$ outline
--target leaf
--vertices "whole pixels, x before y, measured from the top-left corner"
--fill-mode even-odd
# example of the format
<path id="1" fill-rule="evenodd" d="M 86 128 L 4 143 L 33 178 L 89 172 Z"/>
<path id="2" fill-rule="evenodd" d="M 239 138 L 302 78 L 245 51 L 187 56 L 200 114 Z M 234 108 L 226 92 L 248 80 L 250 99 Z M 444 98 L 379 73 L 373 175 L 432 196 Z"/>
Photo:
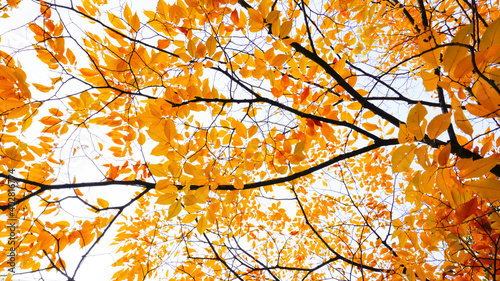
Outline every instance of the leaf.
<path id="1" fill-rule="evenodd" d="M 58 118 L 51 116 L 41 117 L 40 121 L 42 124 L 50 126 L 60 123 L 62 120 Z"/>
<path id="2" fill-rule="evenodd" d="M 396 149 L 393 154 L 392 159 L 392 172 L 394 173 L 398 173 L 406 171 L 410 166 L 413 161 L 415 155 L 415 151 L 416 145 L 414 144 L 410 144 L 412 145 L 403 145 L 397 148 Z"/>
<path id="3" fill-rule="evenodd" d="M 369 123 L 364 123 L 362 124 L 363 128 L 364 128 L 368 131 L 378 130 L 377 129 L 379 128 L 378 125 L 373 124 Z"/>
<path id="4" fill-rule="evenodd" d="M 171 204 L 168 210 L 168 214 L 167 221 L 176 216 L 180 213 L 182 209 L 182 205 L 181 200 L 177 200 L 175 203 Z"/>
<path id="5" fill-rule="evenodd" d="M 406 124 L 401 123 L 399 128 L 398 137 L 398 142 L 401 144 L 414 142 L 415 138 L 412 133 L 410 133 L 406 125 Z"/>
<path id="6" fill-rule="evenodd" d="M 130 21 L 129 23 L 132 29 L 132 33 L 133 31 L 134 33 L 139 31 L 141 25 L 140 20 L 136 13 L 135 12 Z"/>
<path id="7" fill-rule="evenodd" d="M 290 57 L 289 55 L 285 54 L 280 54 L 276 55 L 270 64 L 272 66 L 279 67 L 277 66 L 282 66 Z"/>
<path id="8" fill-rule="evenodd" d="M 183 217 L 182 222 L 182 223 L 186 224 L 190 223 L 196 219 L 199 215 L 195 213 L 191 214 L 187 214 L 187 215 Z"/>
<path id="9" fill-rule="evenodd" d="M 443 63 L 442 61 L 444 71 L 449 73 L 454 70 L 458 62 L 466 56 L 469 50 L 463 46 L 449 46 L 444 53 L 443 58 Z M 457 33 L 450 43 L 468 44 L 470 39 L 470 35 L 472 32 L 473 26 L 470 24 L 464 27 L 460 30 Z"/>
<path id="10" fill-rule="evenodd" d="M 498 18 L 489 24 L 481 38 L 481 40 L 479 46 L 479 51 L 484 51 L 489 48 L 495 45 L 499 45 L 500 43 L 500 18 Z"/>
<path id="11" fill-rule="evenodd" d="M 465 133 L 472 137 L 473 132 L 473 128 L 472 126 L 466 117 L 459 102 L 457 98 L 453 95 L 452 98 L 452 108 L 454 112 L 454 120 L 457 127 Z"/>
<path id="12" fill-rule="evenodd" d="M 162 177 L 167 177 L 168 175 L 168 174 L 163 167 L 163 165 L 157 164 L 149 164 L 148 166 L 149 170 L 153 176 Z"/>
<path id="13" fill-rule="evenodd" d="M 425 107 L 419 102 L 415 105 L 415 106 L 411 108 L 407 118 L 407 122 L 406 126 L 407 126 L 409 132 L 413 134 L 417 140 L 421 140 L 423 139 L 425 135 L 426 123 L 425 117 L 427 113 L 427 111 Z"/>
<path id="14" fill-rule="evenodd" d="M 178 196 L 178 194 L 176 193 L 166 193 L 162 195 L 156 200 L 156 204 L 165 205 L 169 205 L 175 202 Z"/>
<path id="15" fill-rule="evenodd" d="M 213 35 L 207 39 L 206 46 L 208 54 L 208 56 L 212 56 L 215 52 L 217 45 L 216 39 L 215 39 Z"/>
<path id="16" fill-rule="evenodd" d="M 495 111 L 491 111 L 491 110 L 482 105 L 472 103 L 468 103 L 465 107 L 468 112 L 478 117 L 487 118 L 491 118 L 498 117 L 500 116 L 499 112 Z"/>
<path id="17" fill-rule="evenodd" d="M 131 10 L 128 4 L 129 3 L 126 3 L 123 11 L 124 17 L 126 22 L 131 26 L 132 26 L 131 22 L 132 14 Z"/>
<path id="18" fill-rule="evenodd" d="M 456 223 L 460 224 L 469 217 L 479 210 L 477 208 L 478 204 L 476 198 L 474 198 L 470 200 L 457 206 L 455 211 L 458 222 Z"/>
<path id="19" fill-rule="evenodd" d="M 197 203 L 197 197 L 196 199 L 195 195 L 192 194 L 188 194 L 184 196 L 183 199 L 186 206 L 189 206 Z"/>
<path id="20" fill-rule="evenodd" d="M 188 162 L 184 163 L 184 172 L 187 174 L 192 175 L 196 175 L 197 173 L 196 168 L 195 166 Z"/>
<path id="21" fill-rule="evenodd" d="M 483 198 L 494 200 L 496 200 L 500 199 L 500 181 L 499 181 L 495 179 L 488 178 L 484 178 L 479 180 L 468 182 L 463 184 L 468 187 L 473 191 Z"/>
<path id="22" fill-rule="evenodd" d="M 240 190 L 244 189 L 244 183 L 242 179 L 240 178 L 235 178 L 234 181 L 234 188 L 238 190 Z"/>
<path id="23" fill-rule="evenodd" d="M 54 86 L 48 87 L 40 84 L 34 83 L 31 84 L 38 90 L 45 93 L 50 91 L 54 89 Z"/>
<path id="24" fill-rule="evenodd" d="M 206 215 L 201 215 L 199 219 L 196 227 L 199 234 L 203 234 L 206 230 L 208 226 L 208 222 L 205 216 Z"/>
<path id="25" fill-rule="evenodd" d="M 435 68 L 439 67 L 440 57 L 441 52 L 439 48 L 435 48 L 440 45 L 440 39 L 439 34 L 430 30 L 425 31 L 425 32 L 418 36 L 418 45 L 419 51 L 423 60 L 429 64 L 431 68 Z"/>
<path id="26" fill-rule="evenodd" d="M 439 80 L 439 76 L 435 74 L 433 70 L 429 71 L 424 71 L 426 70 L 422 69 L 420 71 L 420 76 L 422 79 L 424 87 L 427 92 L 432 92 L 435 90 L 436 90 Z"/>
<path id="27" fill-rule="evenodd" d="M 196 45 L 194 41 L 195 40 L 189 40 L 188 45 L 187 43 L 187 48 L 188 52 L 191 57 L 195 57 L 196 51 Z"/>
<path id="28" fill-rule="evenodd" d="M 427 134 L 430 139 L 435 139 L 441 135 L 441 134 L 447 130 L 451 123 L 451 112 L 447 113 L 445 113 L 438 115 L 431 120 L 427 128 Z"/>
<path id="29" fill-rule="evenodd" d="M 482 158 L 484 159 L 479 159 L 475 160 L 471 163 L 460 170 L 459 175 L 460 178 L 464 179 L 480 177 L 484 175 L 497 165 L 499 162 L 500 164 L 500 159 L 496 158 Z"/>
<path id="30" fill-rule="evenodd" d="M 126 29 L 126 27 L 120 18 L 113 14 L 108 11 L 107 13 L 108 17 L 108 18 L 110 22 L 115 28 L 122 29 Z"/>
<path id="31" fill-rule="evenodd" d="M 167 119 L 165 123 L 164 130 L 165 135 L 168 143 L 172 143 L 174 140 L 177 134 L 176 126 L 173 120 L 171 119 Z"/>
<path id="32" fill-rule="evenodd" d="M 108 208 L 109 206 L 109 205 L 108 201 L 104 200 L 105 199 L 98 198 L 97 200 L 97 204 L 103 208 Z"/>
<path id="33" fill-rule="evenodd" d="M 441 150 L 438 155 L 438 164 L 441 166 L 447 166 L 451 151 L 451 145 L 449 142 L 448 144 L 444 146 Z"/>
<path id="34" fill-rule="evenodd" d="M 237 134 L 243 138 L 247 138 L 248 131 L 244 124 L 240 122 L 236 122 L 235 125 L 235 130 Z"/>

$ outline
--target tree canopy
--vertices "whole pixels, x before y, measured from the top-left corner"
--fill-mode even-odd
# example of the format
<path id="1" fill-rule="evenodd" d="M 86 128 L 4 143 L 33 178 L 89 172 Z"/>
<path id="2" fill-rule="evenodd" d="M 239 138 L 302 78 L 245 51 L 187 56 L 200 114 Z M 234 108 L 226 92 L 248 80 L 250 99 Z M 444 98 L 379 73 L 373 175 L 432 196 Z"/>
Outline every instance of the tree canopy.
<path id="1" fill-rule="evenodd" d="M 102 0 L 58 1 L 0 0 L 2 32 L 0 46 L 0 192 L 1 268 L 5 274 L 35 274 L 40 277 L 58 276 L 59 280 L 84 280 L 83 269 L 99 248 L 113 249 L 112 280 L 496 280 L 500 277 L 500 2 L 479 0 L 346 0 L 324 1 L 300 0 L 165 0 L 144 4 Z"/>

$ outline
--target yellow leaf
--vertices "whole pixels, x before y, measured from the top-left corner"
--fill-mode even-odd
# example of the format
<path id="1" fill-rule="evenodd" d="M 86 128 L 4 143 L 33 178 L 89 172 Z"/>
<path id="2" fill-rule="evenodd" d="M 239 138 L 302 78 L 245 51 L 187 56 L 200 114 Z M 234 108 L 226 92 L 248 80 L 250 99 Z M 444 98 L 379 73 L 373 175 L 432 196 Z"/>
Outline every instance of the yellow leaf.
<path id="1" fill-rule="evenodd" d="M 252 9 L 248 9 L 248 13 L 250 18 L 250 20 L 252 24 L 261 25 L 263 24 L 264 20 L 262 16 L 258 10 Z"/>
<path id="2" fill-rule="evenodd" d="M 270 64 L 272 66 L 278 67 L 279 66 L 283 66 L 284 63 L 288 60 L 290 56 L 285 54 L 279 54 L 277 55 L 276 55 Z"/>
<path id="3" fill-rule="evenodd" d="M 482 105 L 472 103 L 468 103 L 465 107 L 468 112 L 478 117 L 487 118 L 492 118 L 500 116 L 498 115 L 500 114 L 496 111 L 492 111 L 484 106 Z"/>
<path id="4" fill-rule="evenodd" d="M 38 90 L 45 93 L 50 91 L 50 90 L 54 89 L 54 86 L 48 87 L 40 84 L 34 83 L 31 84 Z"/>
<path id="5" fill-rule="evenodd" d="M 362 125 L 367 131 L 371 131 L 375 130 L 379 128 L 377 125 L 369 123 L 363 123 Z"/>
<path id="6" fill-rule="evenodd" d="M 466 117 L 461 106 L 461 105 L 458 100 L 453 94 L 452 96 L 452 108 L 454 112 L 454 119 L 455 123 L 459 129 L 470 136 L 472 136 L 473 132 L 473 128 L 472 126 Z"/>
<path id="7" fill-rule="evenodd" d="M 195 213 L 193 214 L 188 214 L 182 219 L 182 223 L 188 224 L 189 223 L 190 223 L 195 220 L 198 216 L 199 215 Z"/>
<path id="8" fill-rule="evenodd" d="M 162 195 L 156 200 L 156 204 L 165 205 L 169 205 L 173 203 L 174 203 L 177 198 L 178 194 L 176 193 L 166 193 Z"/>
<path id="9" fill-rule="evenodd" d="M 435 139 L 440 136 L 443 132 L 447 130 L 451 123 L 451 112 L 447 113 L 445 113 L 438 115 L 431 120 L 429 124 L 427 129 L 427 133 L 430 139 Z"/>
<path id="10" fill-rule="evenodd" d="M 153 176 L 162 177 L 167 177 L 168 175 L 168 174 L 165 170 L 162 165 L 156 164 L 148 164 L 149 170 Z"/>
<path id="11" fill-rule="evenodd" d="M 174 121 L 171 119 L 167 119 L 165 123 L 164 130 L 165 135 L 167 139 L 167 142 L 172 143 L 177 134 L 176 126 Z"/>
<path id="12" fill-rule="evenodd" d="M 144 145 L 144 144 L 146 140 L 146 139 L 145 135 L 141 132 L 139 133 L 138 142 L 140 145 Z"/>
<path id="13" fill-rule="evenodd" d="M 440 166 L 447 166 L 451 151 L 451 145 L 449 142 L 447 145 L 442 148 L 438 155 L 438 162 Z"/>
<path id="14" fill-rule="evenodd" d="M 187 45 L 187 49 L 189 54 L 190 54 L 191 57 L 195 57 L 196 53 L 196 45 L 194 41 L 195 40 L 190 40 Z"/>
<path id="15" fill-rule="evenodd" d="M 235 189 L 240 190 L 242 190 L 244 187 L 244 183 L 242 179 L 240 178 L 235 178 L 234 183 L 234 185 Z"/>
<path id="16" fill-rule="evenodd" d="M 425 118 L 427 111 L 426 109 L 419 101 L 410 111 L 407 118 L 407 124 L 406 124 L 409 132 L 413 134 L 417 140 L 422 140 L 425 135 L 426 122 Z"/>
<path id="17" fill-rule="evenodd" d="M 176 186 L 172 184 L 171 180 L 163 179 L 159 181 L 158 181 L 155 186 L 155 190 L 159 191 L 163 193 L 174 193 L 177 191 L 177 187 Z"/>
<path id="18" fill-rule="evenodd" d="M 235 126 L 235 130 L 237 134 L 243 138 L 247 138 L 247 135 L 248 131 L 244 124 L 240 122 L 236 122 Z"/>
<path id="19" fill-rule="evenodd" d="M 430 72 L 423 70 L 425 69 L 421 69 L 420 73 L 420 77 L 421 77 L 423 81 L 422 82 L 427 92 L 432 92 L 435 90 L 436 90 L 439 80 L 439 76 L 436 75 L 433 70 L 429 71 Z"/>
<path id="20" fill-rule="evenodd" d="M 252 125 L 248 130 L 247 134 L 249 138 L 253 136 L 257 133 L 258 129 L 258 127 L 254 125 Z"/>
<path id="21" fill-rule="evenodd" d="M 479 46 L 479 51 L 483 51 L 491 47 L 492 46 L 500 44 L 500 18 L 497 18 L 496 20 L 487 27 L 481 39 Z"/>
<path id="22" fill-rule="evenodd" d="M 499 181 L 495 179 L 488 178 L 484 178 L 479 180 L 466 183 L 464 185 L 470 188 L 471 190 L 475 192 L 480 196 L 487 199 L 497 200 L 500 199 L 500 181 Z"/>
<path id="23" fill-rule="evenodd" d="M 202 215 L 199 219 L 196 227 L 199 234 L 203 234 L 208 226 L 208 222 L 205 216 L 206 215 Z"/>
<path id="24" fill-rule="evenodd" d="M 130 21 L 129 23 L 132 29 L 132 32 L 136 32 L 139 31 L 140 27 L 140 20 L 136 13 L 135 12 Z"/>
<path id="25" fill-rule="evenodd" d="M 187 212 L 190 213 L 195 213 L 200 211 L 203 209 L 197 204 L 192 204 L 194 205 L 187 206 L 183 209 Z"/>
<path id="26" fill-rule="evenodd" d="M 397 148 L 394 152 L 392 158 L 392 171 L 393 173 L 397 173 L 405 171 L 408 169 L 413 161 L 415 154 L 414 150 L 415 152 L 416 145 L 414 144 L 410 144 L 412 145 L 403 145 Z"/>
<path id="27" fill-rule="evenodd" d="M 109 12 L 107 12 L 108 16 L 108 18 L 110 22 L 115 28 L 122 29 L 126 29 L 126 27 L 120 18 L 119 18 L 115 15 Z"/>
<path id="28" fill-rule="evenodd" d="M 103 208 L 107 208 L 109 207 L 109 203 L 105 200 L 100 198 L 97 199 L 97 204 Z"/>
<path id="29" fill-rule="evenodd" d="M 449 73 L 454 70 L 458 62 L 466 56 L 468 52 L 468 48 L 461 46 L 449 46 L 444 53 L 443 58 L 443 63 L 442 61 L 444 71 Z M 468 44 L 470 39 L 470 35 L 472 31 L 472 25 L 470 24 L 463 28 L 459 31 L 457 33 L 453 39 L 452 39 L 451 43 L 455 43 Z"/>
<path id="30" fill-rule="evenodd" d="M 200 42 L 197 46 L 196 53 L 196 58 L 201 58 L 205 57 L 206 53 L 206 48 L 204 44 Z"/>
<path id="31" fill-rule="evenodd" d="M 294 21 L 290 20 L 283 23 L 280 28 L 280 35 L 279 35 L 281 39 L 282 39 L 288 36 L 292 29 Z"/>
<path id="32" fill-rule="evenodd" d="M 401 123 L 399 128 L 398 137 L 398 142 L 401 144 L 414 142 L 414 135 L 409 132 L 407 127 L 406 124 Z"/>
<path id="33" fill-rule="evenodd" d="M 440 49 L 435 47 L 440 44 L 440 38 L 438 33 L 428 30 L 421 34 L 418 38 L 418 45 L 419 51 L 423 60 L 429 64 L 432 68 L 436 68 L 439 66 L 440 58 Z"/>
<path id="34" fill-rule="evenodd" d="M 44 124 L 49 126 L 57 124 L 62 121 L 61 119 L 51 116 L 45 116 L 47 117 L 42 117 L 40 120 L 40 122 Z"/>
<path id="35" fill-rule="evenodd" d="M 130 25 L 132 14 L 130 7 L 129 8 L 128 4 L 127 2 L 124 8 L 123 14 L 124 14 L 125 21 Z"/>
<path id="36" fill-rule="evenodd" d="M 187 161 L 184 165 L 184 172 L 187 174 L 191 175 L 195 175 L 196 173 L 196 167 L 190 163 L 188 162 Z"/>
<path id="37" fill-rule="evenodd" d="M 189 206 L 197 203 L 197 197 L 196 199 L 195 195 L 192 194 L 188 194 L 184 196 L 183 199 L 186 206 Z"/>
<path id="38" fill-rule="evenodd" d="M 480 177 L 484 175 L 497 165 L 500 161 L 500 159 L 494 158 L 484 158 L 482 159 L 474 160 L 471 164 L 464 167 L 464 168 L 460 170 L 459 175 L 460 178 L 465 179 L 471 178 Z"/>
<path id="39" fill-rule="evenodd" d="M 174 217 L 178 215 L 181 211 L 182 209 L 182 205 L 181 200 L 177 200 L 176 202 L 171 205 L 170 206 L 168 210 L 168 215 L 167 220 L 169 220 Z"/>
<path id="40" fill-rule="evenodd" d="M 212 56 L 214 53 L 216 49 L 217 45 L 216 39 L 212 36 L 211 36 L 207 39 L 206 46 L 208 54 L 208 56 Z"/>
<path id="41" fill-rule="evenodd" d="M 450 75 L 452 79 L 458 80 L 462 79 L 465 76 L 469 74 L 474 70 L 474 66 L 472 62 L 472 55 L 469 55 L 458 61 L 454 71 L 452 71 L 451 75 Z M 486 52 L 477 52 L 474 57 L 477 68 L 481 71 L 482 71 L 485 65 L 486 57 L 485 59 Z"/>
<path id="42" fill-rule="evenodd" d="M 267 15 L 266 20 L 267 23 L 272 23 L 277 19 L 278 19 L 280 15 L 280 11 L 278 10 L 274 10 L 272 11 Z"/>

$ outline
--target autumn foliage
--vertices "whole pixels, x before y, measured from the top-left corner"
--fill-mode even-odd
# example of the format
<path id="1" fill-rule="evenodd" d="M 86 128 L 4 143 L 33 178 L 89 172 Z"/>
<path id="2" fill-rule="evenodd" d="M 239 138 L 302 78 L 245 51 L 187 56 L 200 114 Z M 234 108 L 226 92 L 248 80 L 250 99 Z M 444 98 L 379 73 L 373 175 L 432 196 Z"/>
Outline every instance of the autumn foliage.
<path id="1" fill-rule="evenodd" d="M 498 1 L 348 0 L 325 1 L 169 0 L 147 3 L 104 0 L 56 1 L 0 0 L 0 178 L 1 240 L 0 268 L 9 274 L 9 218 L 15 217 L 15 275 L 58 276 L 59 280 L 85 280 L 85 266 L 101 248 L 113 251 L 112 272 L 104 280 L 500 280 L 500 5 Z"/>

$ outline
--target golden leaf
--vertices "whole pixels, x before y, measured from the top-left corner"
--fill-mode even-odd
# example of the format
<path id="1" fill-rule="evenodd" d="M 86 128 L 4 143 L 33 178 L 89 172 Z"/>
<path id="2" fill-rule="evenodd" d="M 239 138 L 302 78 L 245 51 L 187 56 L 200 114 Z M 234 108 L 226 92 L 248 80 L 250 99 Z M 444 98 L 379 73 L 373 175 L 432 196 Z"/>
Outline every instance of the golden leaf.
<path id="1" fill-rule="evenodd" d="M 447 130 L 451 123 L 451 112 L 447 113 L 440 114 L 436 116 L 430 121 L 428 126 L 427 129 L 427 133 L 430 139 L 435 139 L 441 135 L 441 134 Z"/>
<path id="2" fill-rule="evenodd" d="M 175 203 L 171 204 L 168 210 L 168 215 L 167 220 L 169 220 L 174 217 L 178 215 L 181 211 L 182 209 L 182 205 L 181 200 L 177 200 Z"/>
<path id="3" fill-rule="evenodd" d="M 500 199 L 500 182 L 496 179 L 486 178 L 484 178 L 479 180 L 468 182 L 463 184 L 468 187 L 473 191 L 477 193 L 480 196 L 487 199 L 496 200 Z"/>
<path id="4" fill-rule="evenodd" d="M 473 161 L 473 162 L 466 166 L 461 169 L 460 168 L 459 177 L 463 179 L 464 179 L 480 177 L 484 175 L 497 165 L 500 161 L 500 159 L 496 158 L 485 158 L 481 159 L 478 159 Z"/>
<path id="5" fill-rule="evenodd" d="M 425 119 L 427 112 L 426 108 L 419 102 L 415 105 L 415 106 L 411 108 L 407 118 L 407 122 L 406 126 L 407 126 L 409 132 L 413 134 L 417 140 L 421 140 L 423 139 L 425 135 L 425 131 L 427 123 Z"/>
<path id="6" fill-rule="evenodd" d="M 392 171 L 393 173 L 397 173 L 405 171 L 408 169 L 413 161 L 415 155 L 414 152 L 416 147 L 415 143 L 410 145 L 403 145 L 397 148 L 396 149 L 393 154 L 392 159 Z"/>

